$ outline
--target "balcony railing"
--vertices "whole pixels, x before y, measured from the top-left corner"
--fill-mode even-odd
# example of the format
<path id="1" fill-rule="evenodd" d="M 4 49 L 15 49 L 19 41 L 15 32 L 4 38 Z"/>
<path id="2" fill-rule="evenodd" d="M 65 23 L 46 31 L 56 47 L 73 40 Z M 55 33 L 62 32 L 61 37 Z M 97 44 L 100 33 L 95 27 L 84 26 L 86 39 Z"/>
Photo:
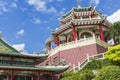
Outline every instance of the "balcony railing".
<path id="1" fill-rule="evenodd" d="M 105 42 L 97 38 L 93 37 L 88 37 L 90 38 L 86 38 L 75 41 L 70 42 L 62 44 L 61 44 L 58 46 L 48 51 L 49 54 L 50 52 L 51 56 L 59 52 L 60 51 L 70 49 L 75 48 L 79 46 L 83 46 L 88 45 L 95 44 L 95 43 L 100 45 L 106 48 L 108 48 L 108 44 Z"/>
<path id="2" fill-rule="evenodd" d="M 19 61 L 15 61 L 7 60 L 0 60 L 0 66 L 15 66 L 28 67 L 34 67 L 34 63 L 32 62 Z"/>

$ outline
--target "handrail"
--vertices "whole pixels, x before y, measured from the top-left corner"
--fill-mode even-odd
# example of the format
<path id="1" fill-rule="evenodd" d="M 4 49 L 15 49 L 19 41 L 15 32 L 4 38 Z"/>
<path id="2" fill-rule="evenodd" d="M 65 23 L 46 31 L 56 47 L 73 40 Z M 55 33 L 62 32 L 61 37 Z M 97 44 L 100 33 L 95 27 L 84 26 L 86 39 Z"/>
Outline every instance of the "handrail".
<path id="1" fill-rule="evenodd" d="M 84 38 L 79 40 L 66 43 L 62 44 L 61 44 L 58 46 L 50 50 L 48 50 L 48 53 L 52 54 L 49 56 L 51 56 L 59 52 L 60 51 L 66 50 L 69 49 L 75 48 L 79 46 L 83 46 L 92 44 L 96 44 L 95 43 L 100 45 L 106 48 L 108 48 L 108 44 L 105 42 L 101 40 L 94 37 L 90 37 L 88 38 Z"/>
<path id="2" fill-rule="evenodd" d="M 99 54 L 90 56 L 84 60 L 81 64 L 77 66 L 72 68 L 73 69 L 70 69 L 74 71 L 83 69 L 87 64 L 91 58 L 101 59 L 105 59 L 104 56 L 105 53 L 101 53 Z"/>

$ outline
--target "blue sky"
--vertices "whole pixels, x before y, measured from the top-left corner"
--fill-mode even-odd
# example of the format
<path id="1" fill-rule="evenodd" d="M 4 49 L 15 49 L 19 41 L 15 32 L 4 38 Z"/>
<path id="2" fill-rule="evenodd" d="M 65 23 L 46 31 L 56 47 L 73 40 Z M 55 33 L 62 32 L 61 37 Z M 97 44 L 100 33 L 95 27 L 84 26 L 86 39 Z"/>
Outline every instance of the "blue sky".
<path id="1" fill-rule="evenodd" d="M 72 6 L 77 7 L 77 0 L 0 0 L 0 30 L 2 33 L 3 38 L 12 45 L 18 49 L 21 48 L 28 52 L 29 53 L 38 52 L 42 51 L 45 47 L 45 40 L 51 36 L 51 30 L 53 30 L 57 27 L 59 27 L 59 20 L 61 17 L 61 15 L 70 10 L 71 10 Z M 107 18 L 110 22 L 114 23 L 113 22 L 120 20 L 120 1 L 118 0 L 81 0 L 81 6 L 84 7 L 89 6 L 89 2 L 90 3 L 95 6 L 99 10 L 109 18 Z"/>

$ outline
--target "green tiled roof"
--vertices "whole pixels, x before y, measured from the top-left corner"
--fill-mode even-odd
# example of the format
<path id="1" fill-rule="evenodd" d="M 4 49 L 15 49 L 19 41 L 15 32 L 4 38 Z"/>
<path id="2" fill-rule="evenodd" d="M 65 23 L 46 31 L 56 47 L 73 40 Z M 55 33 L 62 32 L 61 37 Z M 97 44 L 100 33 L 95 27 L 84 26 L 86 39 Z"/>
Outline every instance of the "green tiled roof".
<path id="1" fill-rule="evenodd" d="M 1 70 L 2 68 L 7 69 L 15 69 L 28 70 L 35 70 L 46 71 L 50 71 L 59 72 L 65 70 L 70 66 L 67 65 L 65 66 L 41 66 L 29 67 L 25 67 L 11 66 L 0 66 Z"/>
<path id="2" fill-rule="evenodd" d="M 13 54 L 16 54 L 21 53 L 15 49 L 8 43 L 2 38 L 0 36 L 0 52 Z"/>

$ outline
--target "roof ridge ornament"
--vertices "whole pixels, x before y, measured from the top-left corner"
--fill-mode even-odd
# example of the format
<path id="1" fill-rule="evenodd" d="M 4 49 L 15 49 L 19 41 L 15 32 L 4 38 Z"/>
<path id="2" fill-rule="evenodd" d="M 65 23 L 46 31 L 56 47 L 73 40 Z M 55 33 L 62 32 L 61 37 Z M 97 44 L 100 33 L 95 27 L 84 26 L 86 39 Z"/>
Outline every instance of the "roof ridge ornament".
<path id="1" fill-rule="evenodd" d="M 80 0 L 78 0 L 78 8 L 82 7 L 80 5 Z"/>

